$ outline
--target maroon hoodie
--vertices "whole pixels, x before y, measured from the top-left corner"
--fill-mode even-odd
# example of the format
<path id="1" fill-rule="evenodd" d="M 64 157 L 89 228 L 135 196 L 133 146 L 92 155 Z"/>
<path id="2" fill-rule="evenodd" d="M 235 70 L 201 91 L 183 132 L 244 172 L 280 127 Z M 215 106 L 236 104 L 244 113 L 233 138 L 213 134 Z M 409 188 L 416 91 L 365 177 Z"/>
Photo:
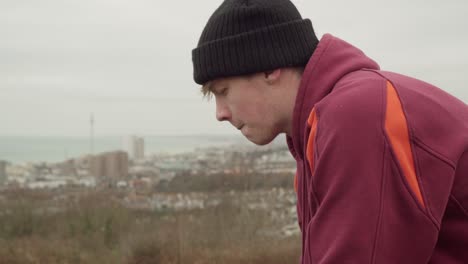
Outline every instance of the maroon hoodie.
<path id="1" fill-rule="evenodd" d="M 464 103 L 436 87 L 418 80 L 394 73 L 380 71 L 378 65 L 358 49 L 343 41 L 330 35 L 324 35 L 305 69 L 295 104 L 292 134 L 287 140 L 292 154 L 297 162 L 297 173 L 296 177 L 298 220 L 303 235 L 301 264 L 373 263 L 381 264 L 456 263 L 468 263 L 468 106 Z"/>

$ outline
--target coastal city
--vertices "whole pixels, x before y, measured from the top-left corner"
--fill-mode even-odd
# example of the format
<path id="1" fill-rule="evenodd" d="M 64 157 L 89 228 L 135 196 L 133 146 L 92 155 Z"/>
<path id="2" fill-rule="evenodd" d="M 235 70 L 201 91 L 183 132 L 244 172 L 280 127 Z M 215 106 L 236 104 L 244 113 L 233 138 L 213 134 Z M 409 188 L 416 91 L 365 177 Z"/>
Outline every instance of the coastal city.
<path id="1" fill-rule="evenodd" d="M 243 206 L 251 210 L 265 210 L 278 222 L 274 229 L 260 231 L 265 234 L 286 236 L 298 234 L 297 220 L 295 208 L 295 193 L 292 187 L 296 164 L 285 144 L 272 144 L 262 147 L 238 144 L 238 145 L 198 148 L 190 152 L 171 154 L 164 153 L 146 154 L 144 138 L 132 136 L 123 144 L 122 149 L 103 153 L 89 154 L 55 163 L 45 162 L 34 162 L 12 163 L 0 160 L 0 189 L 5 190 L 15 190 L 22 189 L 52 192 L 57 196 L 83 195 L 89 190 L 110 192 L 112 197 L 125 207 L 142 210 L 172 210 L 176 211 L 191 210 L 200 210 L 217 206 L 227 199 L 238 206 Z"/>
<path id="2" fill-rule="evenodd" d="M 0 183 L 3 188 L 26 188 L 30 189 L 43 188 L 57 188 L 69 186 L 98 187 L 103 185 L 124 188 L 138 188 L 143 185 L 155 185 L 162 181 L 169 181 L 176 175 L 184 175 L 188 177 L 202 173 L 207 175 L 220 174 L 230 174 L 234 175 L 247 172 L 252 172 L 264 174 L 279 173 L 295 173 L 295 163 L 286 146 L 277 144 L 264 147 L 241 145 L 234 145 L 226 147 L 216 147 L 198 148 L 191 152 L 172 154 L 165 153 L 145 155 L 144 139 L 135 136 L 130 138 L 130 142 L 120 150 L 106 152 L 95 154 L 89 154 L 59 162 L 28 162 L 12 163 L 5 160 L 0 160 Z"/>

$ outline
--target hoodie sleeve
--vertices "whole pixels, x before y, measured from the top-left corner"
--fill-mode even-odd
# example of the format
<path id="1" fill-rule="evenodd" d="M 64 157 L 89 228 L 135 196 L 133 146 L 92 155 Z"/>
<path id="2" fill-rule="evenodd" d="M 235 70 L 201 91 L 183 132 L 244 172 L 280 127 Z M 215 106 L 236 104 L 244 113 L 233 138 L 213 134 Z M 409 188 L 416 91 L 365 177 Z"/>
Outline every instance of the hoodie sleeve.
<path id="1" fill-rule="evenodd" d="M 310 222 L 306 224 L 304 232 L 305 237 L 303 263 L 331 264 L 336 263 L 358 263 L 401 264 L 428 263 L 436 243 L 440 226 L 430 214 L 416 166 L 408 125 L 398 96 L 390 83 L 375 82 L 357 91 L 342 93 L 338 90 L 332 104 L 321 103 L 309 119 L 311 127 L 315 122 L 317 127 L 311 131 L 308 141 L 308 161 L 310 168 L 309 200 L 316 203 Z M 448 200 L 449 193 L 442 193 L 435 199 Z"/>

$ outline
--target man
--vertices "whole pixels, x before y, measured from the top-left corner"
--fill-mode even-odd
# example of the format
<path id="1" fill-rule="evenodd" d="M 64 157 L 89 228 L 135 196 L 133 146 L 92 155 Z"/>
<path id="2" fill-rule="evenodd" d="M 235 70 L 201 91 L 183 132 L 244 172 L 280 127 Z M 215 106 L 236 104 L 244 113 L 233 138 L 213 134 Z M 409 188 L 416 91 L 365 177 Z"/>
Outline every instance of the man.
<path id="1" fill-rule="evenodd" d="M 228 121 L 252 142 L 261 145 L 268 143 L 281 133 L 285 133 L 290 150 L 297 162 L 296 184 L 298 217 L 302 235 L 302 263 L 409 263 L 468 263 L 468 108 L 466 104 L 436 87 L 415 79 L 394 73 L 380 70 L 379 65 L 357 48 L 327 33 L 318 42 L 309 19 L 303 19 L 293 4 L 287 0 L 225 0 L 210 18 L 192 55 L 195 81 L 201 85 L 205 94 L 213 94 L 216 101 L 216 116 L 219 121 Z"/>

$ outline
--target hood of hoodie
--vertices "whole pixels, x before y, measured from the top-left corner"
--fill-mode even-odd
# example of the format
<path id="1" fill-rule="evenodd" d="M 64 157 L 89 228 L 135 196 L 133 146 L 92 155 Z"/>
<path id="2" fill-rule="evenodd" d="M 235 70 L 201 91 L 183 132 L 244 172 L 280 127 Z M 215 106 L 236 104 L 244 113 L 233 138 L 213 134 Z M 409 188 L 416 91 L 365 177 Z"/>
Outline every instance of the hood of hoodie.
<path id="1" fill-rule="evenodd" d="M 361 50 L 342 40 L 329 34 L 325 34 L 320 41 L 317 47 L 306 66 L 301 81 L 294 107 L 291 136 L 287 136 L 287 142 L 292 155 L 297 159 L 304 160 L 305 146 L 304 129 L 306 125 L 308 117 L 314 106 L 331 92 L 338 81 L 343 77 L 349 73 L 363 69 L 372 69 L 379 70 L 380 68 L 378 64 L 364 54 Z"/>

